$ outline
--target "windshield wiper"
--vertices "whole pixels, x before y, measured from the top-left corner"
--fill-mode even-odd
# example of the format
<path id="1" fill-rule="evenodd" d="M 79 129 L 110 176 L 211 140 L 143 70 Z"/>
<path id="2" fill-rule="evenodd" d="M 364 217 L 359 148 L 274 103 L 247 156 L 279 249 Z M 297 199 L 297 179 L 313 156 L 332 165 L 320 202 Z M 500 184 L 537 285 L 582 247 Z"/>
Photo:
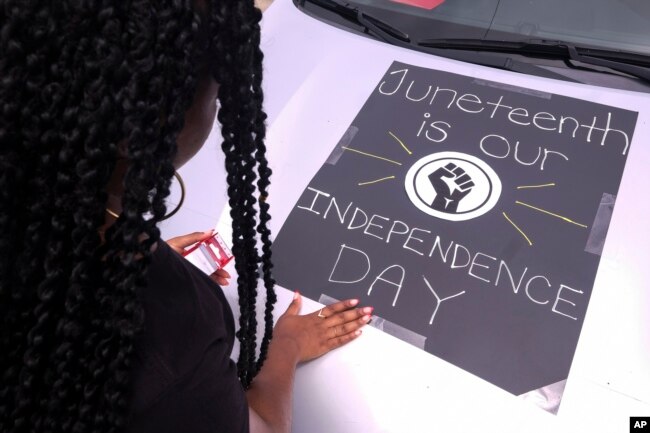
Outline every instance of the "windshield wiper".
<path id="1" fill-rule="evenodd" d="M 445 50 L 459 50 L 483 52 L 495 52 L 579 62 L 584 64 L 603 67 L 650 82 L 650 58 L 639 54 L 575 46 L 568 43 L 559 41 L 533 40 L 519 42 L 509 41 L 471 39 L 428 39 L 416 42 L 418 46 Z"/>
<path id="2" fill-rule="evenodd" d="M 346 3 L 342 0 L 300 0 L 300 4 L 303 8 L 306 2 L 333 13 L 351 23 L 364 29 L 364 33 L 390 44 L 409 49 L 413 49 L 451 59 L 515 72 L 572 82 L 580 82 L 576 80 L 538 66 L 506 57 L 489 53 L 456 51 L 436 48 L 414 43 L 407 33 L 355 6 Z"/>
<path id="3" fill-rule="evenodd" d="M 399 45 L 410 44 L 411 42 L 409 35 L 386 22 L 376 17 L 371 15 L 357 7 L 341 1 L 333 0 L 301 0 L 301 6 L 305 3 L 310 3 L 334 13 L 347 20 L 364 28 L 366 33 L 370 33 L 374 36 L 388 43 L 394 44 L 398 41 Z"/>

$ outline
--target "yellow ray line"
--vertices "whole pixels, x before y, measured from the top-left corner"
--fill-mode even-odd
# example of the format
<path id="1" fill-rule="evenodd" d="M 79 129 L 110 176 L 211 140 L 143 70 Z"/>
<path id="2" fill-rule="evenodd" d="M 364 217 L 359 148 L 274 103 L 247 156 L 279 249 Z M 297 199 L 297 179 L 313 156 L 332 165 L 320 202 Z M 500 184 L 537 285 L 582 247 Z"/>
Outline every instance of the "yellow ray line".
<path id="1" fill-rule="evenodd" d="M 386 161 L 400 166 L 403 165 L 399 162 L 386 158 L 376 155 L 368 153 L 355 149 L 344 146 L 342 146 L 343 149 L 358 153 L 367 156 Z"/>
<path id="2" fill-rule="evenodd" d="M 409 155 L 413 154 L 412 153 L 401 140 L 397 137 L 390 131 L 387 132 L 400 144 Z"/>
<path id="3" fill-rule="evenodd" d="M 510 224 L 524 237 L 529 244 L 531 246 L 532 246 L 532 242 L 531 241 L 525 233 L 509 218 L 505 212 L 502 212 L 503 215 Z"/>
<path id="4" fill-rule="evenodd" d="M 549 184 L 533 185 L 517 186 L 517 189 L 538 188 L 553 186 L 557 186 L 556 185 L 555 183 L 547 183 Z"/>
<path id="5" fill-rule="evenodd" d="M 389 176 L 383 178 L 371 181 L 363 182 L 358 183 L 359 186 L 367 185 L 377 183 L 386 180 L 394 179 L 396 177 L 394 176 Z"/>
<path id="6" fill-rule="evenodd" d="M 585 228 L 589 227 L 588 226 L 583 224 L 578 223 L 566 217 L 553 213 L 537 207 L 533 206 L 529 204 L 518 201 L 516 201 L 516 204 L 519 204 L 530 208 L 547 214 L 561 219 L 565 221 L 576 225 Z"/>

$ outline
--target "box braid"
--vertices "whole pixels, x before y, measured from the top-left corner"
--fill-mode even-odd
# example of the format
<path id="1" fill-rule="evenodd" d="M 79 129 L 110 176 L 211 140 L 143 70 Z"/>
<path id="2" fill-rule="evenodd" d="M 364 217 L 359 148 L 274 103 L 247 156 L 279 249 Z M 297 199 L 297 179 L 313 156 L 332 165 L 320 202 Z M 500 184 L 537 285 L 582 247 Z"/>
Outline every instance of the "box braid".
<path id="1" fill-rule="evenodd" d="M 221 106 L 218 115 L 222 128 L 223 141 L 222 148 L 225 154 L 230 212 L 233 223 L 233 252 L 236 258 L 235 266 L 238 276 L 238 288 L 240 312 L 238 336 L 240 343 L 238 367 L 241 382 L 247 387 L 263 363 L 272 334 L 273 320 L 272 311 L 276 299 L 272 275 L 270 230 L 266 227 L 270 218 L 266 199 L 271 171 L 266 160 L 264 141 L 266 116 L 261 108 L 263 97 L 261 88 L 262 72 L 262 54 L 259 48 L 260 37 L 259 24 L 261 13 L 252 3 L 233 0 L 226 0 L 215 5 L 211 12 L 211 25 L 215 30 L 211 42 L 218 60 L 212 65 L 216 81 L 221 84 L 219 98 Z M 259 360 L 255 361 L 257 324 L 255 311 L 260 262 L 266 291 L 265 320 L 265 332 L 260 348 Z M 238 19 L 224 19 L 228 8 L 236 8 Z M 259 202 L 259 223 L 256 218 L 256 190 L 254 182 L 257 178 L 257 192 L 262 198 Z M 263 247 L 261 257 L 257 248 L 257 232 Z M 231 69 L 247 71 L 241 74 L 232 74 Z"/>
<path id="2" fill-rule="evenodd" d="M 129 375 L 135 340 L 142 327 L 143 313 L 136 293 L 145 284 L 152 248 L 161 237 L 156 225 L 166 213 L 165 199 L 169 194 L 178 134 L 197 83 L 198 70 L 209 44 L 215 77 L 221 82 L 219 101 L 233 220 L 233 250 L 236 256 L 241 314 L 238 335 L 242 348 L 238 364 L 241 381 L 247 387 L 264 360 L 272 332 L 273 285 L 271 273 L 268 203 L 260 201 L 260 220 L 256 227 L 254 169 L 257 164 L 259 194 L 266 198 L 270 172 L 265 158 L 261 84 L 261 53 L 259 49 L 259 12 L 251 4 L 234 0 L 214 2 L 206 18 L 189 0 L 152 1 L 148 0 L 63 0 L 46 5 L 32 0 L 0 0 L 0 354 L 0 432 L 122 432 L 128 403 Z M 121 218 L 107 230 L 103 243 L 98 231 L 104 223 L 105 190 L 123 142 L 130 165 L 125 176 Z M 259 262 L 267 292 L 265 315 L 266 326 L 259 359 L 255 361 L 255 305 Z M 257 252 L 256 230 L 261 235 L 262 255 Z M 200 37 L 207 24 L 212 36 L 210 40 Z"/>
<path id="3" fill-rule="evenodd" d="M 266 114 L 259 108 L 256 112 L 257 117 L 253 121 L 258 169 L 259 179 L 257 185 L 260 198 L 259 206 L 260 210 L 260 216 L 257 230 L 260 235 L 262 244 L 262 268 L 264 285 L 266 289 L 265 318 L 265 328 L 264 335 L 260 350 L 260 356 L 255 367 L 258 372 L 265 360 L 269 343 L 272 337 L 273 327 L 273 308 L 277 299 L 274 289 L 275 281 L 272 275 L 271 246 L 271 233 L 268 226 L 270 220 L 269 207 L 267 201 L 271 172 L 266 157 L 266 149 L 264 140 L 266 131 L 265 126 Z M 250 44 L 254 49 L 255 63 L 260 71 L 253 76 L 253 100 L 256 106 L 261 108 L 263 100 L 261 67 L 263 58 L 262 52 L 259 48 L 259 32 L 254 32 L 254 41 Z"/>

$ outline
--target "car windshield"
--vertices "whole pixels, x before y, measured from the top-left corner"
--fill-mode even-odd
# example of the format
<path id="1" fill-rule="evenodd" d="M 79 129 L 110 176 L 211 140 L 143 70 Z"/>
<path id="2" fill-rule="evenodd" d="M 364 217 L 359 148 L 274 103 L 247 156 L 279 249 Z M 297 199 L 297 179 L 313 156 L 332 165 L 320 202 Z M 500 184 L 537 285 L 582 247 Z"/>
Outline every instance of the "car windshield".
<path id="1" fill-rule="evenodd" d="M 408 34 L 413 41 L 432 39 L 469 39 L 518 41 L 545 40 L 559 41 L 578 46 L 650 55 L 650 1 L 646 0 L 372 0 L 342 1 L 337 2 L 358 8 Z"/>

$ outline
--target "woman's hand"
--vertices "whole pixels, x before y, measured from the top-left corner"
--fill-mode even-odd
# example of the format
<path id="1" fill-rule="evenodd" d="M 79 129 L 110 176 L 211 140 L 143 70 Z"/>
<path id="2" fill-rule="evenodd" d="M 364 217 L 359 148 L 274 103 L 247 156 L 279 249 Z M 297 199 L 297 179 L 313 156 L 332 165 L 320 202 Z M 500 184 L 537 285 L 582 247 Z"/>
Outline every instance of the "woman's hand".
<path id="1" fill-rule="evenodd" d="M 361 335 L 361 328 L 370 321 L 373 307 L 354 308 L 358 304 L 358 300 L 354 299 L 343 301 L 327 306 L 320 310 L 307 315 L 298 315 L 301 305 L 301 296 L 297 291 L 286 312 L 279 319 L 274 330 L 273 343 L 278 344 L 285 344 L 288 350 L 296 350 L 297 362 L 304 362 L 321 356 L 330 351 L 348 343 Z"/>
<path id="2" fill-rule="evenodd" d="M 196 232 L 189 234 L 172 238 L 166 241 L 169 246 L 176 252 L 182 256 L 186 248 L 199 242 L 209 238 L 214 234 L 214 230 L 209 230 L 204 232 Z M 209 276 L 213 281 L 222 286 L 228 285 L 231 277 L 229 273 L 223 269 L 219 269 Z"/>

